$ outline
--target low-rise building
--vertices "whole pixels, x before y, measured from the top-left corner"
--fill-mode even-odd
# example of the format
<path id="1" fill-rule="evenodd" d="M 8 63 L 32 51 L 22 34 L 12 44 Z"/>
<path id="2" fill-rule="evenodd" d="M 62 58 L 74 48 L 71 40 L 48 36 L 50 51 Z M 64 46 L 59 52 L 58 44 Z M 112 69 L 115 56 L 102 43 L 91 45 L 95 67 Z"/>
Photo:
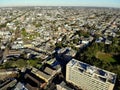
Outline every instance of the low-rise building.
<path id="1" fill-rule="evenodd" d="M 61 83 L 56 85 L 57 90 L 75 90 L 73 89 L 68 86 L 67 85 L 63 80 Z"/>
<path id="2" fill-rule="evenodd" d="M 42 67 L 41 70 L 35 69 L 37 68 L 32 68 L 32 71 L 31 72 L 35 74 L 37 76 L 42 79 L 48 84 L 50 83 L 53 78 L 56 74 L 57 73 L 55 69 L 52 68 L 45 65 L 45 66 Z"/>

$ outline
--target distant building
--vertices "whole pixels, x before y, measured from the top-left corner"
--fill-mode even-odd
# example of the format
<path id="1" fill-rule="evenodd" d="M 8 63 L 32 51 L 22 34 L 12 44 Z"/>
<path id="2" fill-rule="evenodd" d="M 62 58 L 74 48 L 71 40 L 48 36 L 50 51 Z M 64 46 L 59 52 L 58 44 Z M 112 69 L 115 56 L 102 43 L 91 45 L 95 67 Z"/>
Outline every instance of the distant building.
<path id="1" fill-rule="evenodd" d="M 105 70 L 103 70 L 94 66 L 92 66 L 88 64 L 84 63 L 80 61 L 78 61 L 74 59 L 73 59 L 67 64 L 66 71 L 66 81 L 68 81 L 68 82 L 73 84 L 83 89 L 84 90 L 113 90 L 116 80 L 116 74 L 110 72 Z"/>
<path id="2" fill-rule="evenodd" d="M 11 56 L 14 56 L 19 57 L 22 53 L 22 51 L 14 50 L 9 50 L 9 51 L 6 55 L 7 58 Z"/>

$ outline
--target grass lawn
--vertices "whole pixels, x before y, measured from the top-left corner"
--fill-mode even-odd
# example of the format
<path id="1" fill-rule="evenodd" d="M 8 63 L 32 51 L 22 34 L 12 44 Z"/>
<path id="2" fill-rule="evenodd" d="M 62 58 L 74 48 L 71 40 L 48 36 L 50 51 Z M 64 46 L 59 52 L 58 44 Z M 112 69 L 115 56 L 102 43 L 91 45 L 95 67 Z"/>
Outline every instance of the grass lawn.
<path id="1" fill-rule="evenodd" d="M 25 67 L 27 66 L 27 64 L 26 60 L 23 60 L 22 59 L 15 61 L 11 61 L 12 64 L 10 65 L 14 66 L 12 67 L 17 66 L 18 68 Z M 10 63 L 10 62 L 9 61 L 9 63 Z"/>
<path id="2" fill-rule="evenodd" d="M 111 54 L 109 54 L 101 52 L 97 52 L 96 54 L 96 58 L 101 59 L 99 60 L 103 60 L 107 62 L 116 62 L 116 61 Z"/>

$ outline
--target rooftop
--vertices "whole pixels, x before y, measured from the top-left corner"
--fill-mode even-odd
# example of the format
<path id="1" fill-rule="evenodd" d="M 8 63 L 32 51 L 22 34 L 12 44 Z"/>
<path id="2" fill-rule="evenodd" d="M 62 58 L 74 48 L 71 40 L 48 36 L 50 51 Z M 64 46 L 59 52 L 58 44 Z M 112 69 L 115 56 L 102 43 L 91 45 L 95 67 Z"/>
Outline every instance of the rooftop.
<path id="1" fill-rule="evenodd" d="M 61 83 L 57 85 L 57 90 L 75 90 L 73 89 L 69 86 L 63 81 Z"/>
<path id="2" fill-rule="evenodd" d="M 35 68 L 32 68 L 32 73 L 33 73 L 39 77 L 47 82 L 51 79 L 54 74 L 55 76 L 56 71 L 55 70 L 51 68 L 46 66 L 46 68 L 45 66 L 43 70 L 39 70 Z"/>

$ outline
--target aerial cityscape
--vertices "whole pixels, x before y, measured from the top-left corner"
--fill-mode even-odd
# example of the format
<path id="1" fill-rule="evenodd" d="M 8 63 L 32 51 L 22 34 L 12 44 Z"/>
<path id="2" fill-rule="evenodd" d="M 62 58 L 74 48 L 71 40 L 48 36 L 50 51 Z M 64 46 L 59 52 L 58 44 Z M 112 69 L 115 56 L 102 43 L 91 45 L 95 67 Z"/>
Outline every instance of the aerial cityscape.
<path id="1" fill-rule="evenodd" d="M 13 0 L 1 0 L 0 3 L 0 90 L 120 90 L 120 0 L 103 0 L 99 1 L 91 0 L 55 0 L 43 0 L 45 1 L 37 0 L 19 0 L 21 1 Z"/>

